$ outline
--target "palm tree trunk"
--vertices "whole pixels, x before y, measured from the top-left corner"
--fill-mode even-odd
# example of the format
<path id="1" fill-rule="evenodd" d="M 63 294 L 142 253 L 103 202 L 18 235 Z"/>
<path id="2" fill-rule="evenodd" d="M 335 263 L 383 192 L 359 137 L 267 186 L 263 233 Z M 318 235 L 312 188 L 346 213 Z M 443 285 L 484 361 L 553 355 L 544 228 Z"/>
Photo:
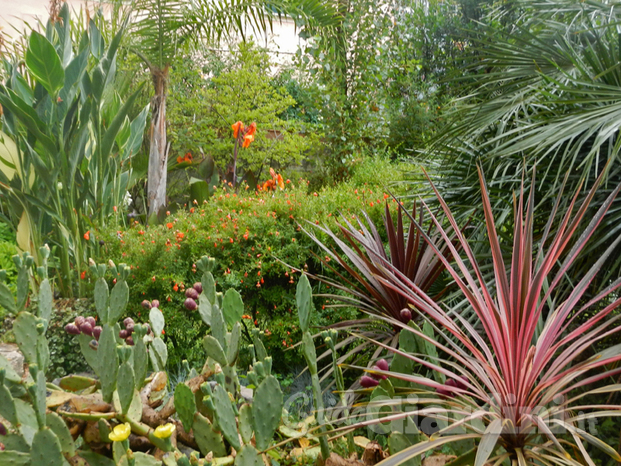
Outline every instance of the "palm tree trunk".
<path id="1" fill-rule="evenodd" d="M 149 209 L 149 220 L 153 215 L 157 216 L 166 206 L 167 161 L 168 155 L 168 151 L 166 133 L 166 106 L 168 75 L 168 66 L 162 69 L 156 68 L 151 69 L 152 76 L 155 92 L 152 102 L 152 113 L 150 133 L 150 147 L 148 171 L 148 180 L 147 193 Z"/>

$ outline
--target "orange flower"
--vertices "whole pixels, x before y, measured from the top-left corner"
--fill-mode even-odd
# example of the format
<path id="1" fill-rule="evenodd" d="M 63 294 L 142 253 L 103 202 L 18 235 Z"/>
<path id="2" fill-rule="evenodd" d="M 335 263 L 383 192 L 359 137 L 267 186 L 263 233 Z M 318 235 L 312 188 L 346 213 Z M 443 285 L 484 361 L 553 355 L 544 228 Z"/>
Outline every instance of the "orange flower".
<path id="1" fill-rule="evenodd" d="M 184 160 L 184 158 L 180 156 L 178 156 L 176 160 L 177 160 L 177 163 L 182 163 Z"/>
<path id="2" fill-rule="evenodd" d="M 277 177 L 277 182 L 280 189 L 283 190 L 284 188 L 284 182 L 282 177 L 281 174 L 278 174 Z"/>
<path id="3" fill-rule="evenodd" d="M 175 283 L 173 287 L 173 289 L 176 293 L 177 292 L 179 288 L 177 283 Z"/>
<path id="4" fill-rule="evenodd" d="M 246 134 L 248 135 L 244 136 L 244 140 L 242 146 L 244 148 L 248 148 L 251 142 L 252 143 L 254 140 L 254 135 L 250 134 Z"/>
<path id="5" fill-rule="evenodd" d="M 167 223 L 167 227 L 168 229 L 172 229 L 173 227 L 173 223 L 169 223 L 171 222 Z"/>
<path id="6" fill-rule="evenodd" d="M 90 240 L 90 231 L 87 231 L 83 236 L 85 240 L 88 240 L 86 241 Z"/>
<path id="7" fill-rule="evenodd" d="M 184 159 L 185 162 L 192 163 L 193 159 L 193 156 L 189 152 L 185 154 Z"/>
<path id="8" fill-rule="evenodd" d="M 257 128 L 256 122 L 252 122 L 247 129 L 246 134 L 247 135 L 254 135 L 256 131 L 256 126 Z"/>
<path id="9" fill-rule="evenodd" d="M 82 271 L 80 276 L 82 280 L 85 279 L 86 273 L 86 271 Z"/>
<path id="10" fill-rule="evenodd" d="M 242 122 L 240 121 L 238 121 L 232 125 L 233 134 L 235 138 L 237 138 L 240 131 L 243 131 L 244 127 Z"/>
<path id="11" fill-rule="evenodd" d="M 276 177 L 276 173 L 274 169 L 270 167 L 270 174 L 273 179 L 277 178 Z"/>

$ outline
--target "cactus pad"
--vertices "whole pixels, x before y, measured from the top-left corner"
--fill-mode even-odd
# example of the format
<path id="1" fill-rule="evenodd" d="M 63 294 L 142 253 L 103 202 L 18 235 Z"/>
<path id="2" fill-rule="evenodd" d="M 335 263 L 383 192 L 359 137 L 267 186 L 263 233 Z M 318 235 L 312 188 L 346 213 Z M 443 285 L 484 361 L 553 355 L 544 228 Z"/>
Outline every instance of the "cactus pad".
<path id="1" fill-rule="evenodd" d="M 194 421 L 194 414 L 197 410 L 194 394 L 190 388 L 185 383 L 178 383 L 174 392 L 174 405 L 185 430 L 189 432 Z"/>
<path id="2" fill-rule="evenodd" d="M 220 385 L 217 385 L 213 391 L 212 399 L 213 399 L 215 411 L 215 417 L 223 435 L 230 445 L 237 450 L 239 450 L 241 446 L 238 433 L 234 411 L 228 394 L 224 388 Z"/>
<path id="3" fill-rule="evenodd" d="M 245 445 L 237 455 L 235 459 L 234 466 L 264 466 L 264 463 L 260 455 L 255 448 L 250 445 Z"/>
<path id="4" fill-rule="evenodd" d="M 221 435 L 213 429 L 213 427 L 207 418 L 198 413 L 195 413 L 194 418 L 193 427 L 192 427 L 197 444 L 202 454 L 206 456 L 209 452 L 213 452 L 213 457 L 222 457 L 226 456 L 226 449 Z"/>
<path id="5" fill-rule="evenodd" d="M 207 354 L 207 356 L 212 358 L 222 366 L 227 365 L 227 358 L 222 347 L 216 338 L 210 335 L 206 335 L 203 341 L 203 346 Z"/>
<path id="6" fill-rule="evenodd" d="M 252 406 L 252 412 L 255 435 L 256 445 L 259 450 L 265 450 L 269 445 L 280 422 L 283 404 L 283 395 L 278 382 L 275 377 L 270 375 L 263 380 L 254 393 L 254 398 Z"/>
<path id="7" fill-rule="evenodd" d="M 230 287 L 226 292 L 223 299 L 223 306 L 222 310 L 226 323 L 231 326 L 240 321 L 244 312 L 244 305 L 241 296 L 238 291 Z"/>
<path id="8" fill-rule="evenodd" d="M 312 308 L 312 288 L 306 275 L 302 275 L 298 282 L 296 290 L 296 300 L 301 331 L 305 332 L 308 331 L 309 327 Z"/>

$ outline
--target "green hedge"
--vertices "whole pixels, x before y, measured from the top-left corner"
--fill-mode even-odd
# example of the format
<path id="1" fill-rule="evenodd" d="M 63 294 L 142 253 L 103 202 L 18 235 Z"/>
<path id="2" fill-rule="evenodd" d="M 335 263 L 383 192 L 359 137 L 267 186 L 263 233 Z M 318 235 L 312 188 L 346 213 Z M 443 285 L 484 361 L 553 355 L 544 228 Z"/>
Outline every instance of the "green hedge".
<path id="1" fill-rule="evenodd" d="M 189 312 L 182 306 L 185 299 L 183 290 L 201 278 L 193 265 L 195 260 L 206 254 L 216 258 L 219 269 L 213 276 L 221 277 L 218 283 L 220 291 L 233 287 L 241 293 L 250 318 L 243 320 L 248 328 L 255 324 L 269 335 L 265 340 L 277 364 L 295 365 L 303 362 L 296 350 L 287 352 L 300 338 L 295 309 L 295 288 L 298 275 L 291 268 L 306 268 L 313 273 L 325 273 L 311 252 L 319 252 L 319 248 L 299 227 L 314 228 L 306 221 L 334 227 L 340 212 L 349 217 L 366 211 L 374 221 L 381 221 L 388 184 L 401 180 L 401 170 L 381 158 L 364 161 L 350 181 L 316 192 L 307 192 L 307 180 L 286 181 L 285 190 L 259 193 L 243 188 L 237 193 L 221 184 L 215 196 L 202 205 L 195 205 L 169 215 L 162 226 L 147 227 L 137 222 L 128 230 L 100 232 L 99 236 L 105 243 L 100 261 L 110 259 L 128 264 L 132 269 L 130 281 L 130 310 L 138 317 L 143 311 L 140 304 L 145 299 L 158 299 L 167 321 L 165 338 L 169 347 L 169 360 L 172 366 L 187 358 L 191 364 L 203 360 L 202 337 L 205 330 L 197 312 Z M 355 309 L 324 309 L 325 301 L 317 300 L 319 310 L 316 325 L 326 325 L 356 316 Z M 325 287 L 315 283 L 315 293 L 326 292 Z"/>

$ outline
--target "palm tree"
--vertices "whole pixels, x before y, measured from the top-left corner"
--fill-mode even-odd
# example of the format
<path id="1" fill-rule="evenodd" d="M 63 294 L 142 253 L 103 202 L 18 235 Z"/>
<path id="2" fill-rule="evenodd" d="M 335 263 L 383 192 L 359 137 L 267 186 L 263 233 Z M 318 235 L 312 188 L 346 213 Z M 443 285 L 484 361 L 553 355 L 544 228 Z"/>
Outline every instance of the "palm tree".
<path id="1" fill-rule="evenodd" d="M 516 0 L 489 12 L 481 38 L 474 46 L 476 59 L 470 71 L 466 95 L 458 104 L 452 122 L 438 138 L 430 152 L 439 164 L 440 183 L 443 194 L 450 205 L 462 207 L 462 214 L 470 216 L 478 204 L 480 188 L 477 182 L 477 163 L 491 176 L 490 193 L 499 218 L 510 219 L 513 208 L 504 194 L 515 191 L 520 186 L 524 169 L 536 166 L 538 175 L 536 190 L 545 194 L 539 202 L 537 213 L 547 215 L 564 183 L 568 192 L 575 191 L 580 184 L 590 181 L 604 168 L 609 186 L 615 186 L 621 179 L 619 128 L 621 124 L 621 68 L 618 61 L 620 46 L 618 26 L 621 15 L 621 5 L 615 2 L 601 1 L 576 2 L 568 0 Z M 582 259 L 575 264 L 575 273 L 586 270 L 597 257 L 594 252 L 610 243 L 619 234 L 621 202 L 617 200 L 611 210 L 613 214 L 586 249 Z M 619 273 L 619 260 L 612 259 L 607 273 L 596 285 L 600 286 Z M 534 231 L 542 233 L 545 227 L 545 215 L 541 215 Z M 604 187 L 597 195 L 602 202 L 611 190 Z"/>
<path id="2" fill-rule="evenodd" d="M 273 20 L 286 14 L 294 18 L 298 26 L 311 25 L 330 25 L 335 13 L 330 4 L 317 0 L 279 0 L 267 2 L 263 0 L 135 0 L 133 5 L 132 40 L 131 48 L 145 63 L 151 74 L 154 90 L 151 106 L 150 150 L 149 155 L 147 198 L 149 206 L 149 218 L 159 213 L 165 207 L 168 146 L 166 134 L 166 104 L 170 65 L 178 51 L 186 45 L 202 40 L 214 42 L 237 33 L 244 39 L 246 28 L 262 32 L 271 29 Z"/>

